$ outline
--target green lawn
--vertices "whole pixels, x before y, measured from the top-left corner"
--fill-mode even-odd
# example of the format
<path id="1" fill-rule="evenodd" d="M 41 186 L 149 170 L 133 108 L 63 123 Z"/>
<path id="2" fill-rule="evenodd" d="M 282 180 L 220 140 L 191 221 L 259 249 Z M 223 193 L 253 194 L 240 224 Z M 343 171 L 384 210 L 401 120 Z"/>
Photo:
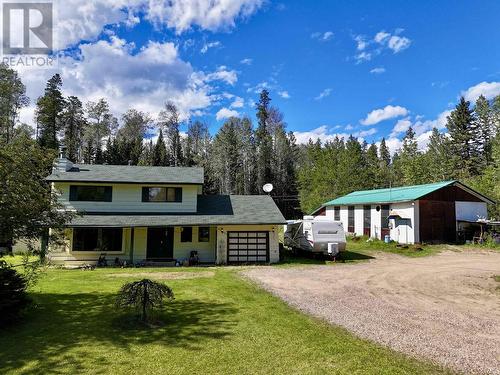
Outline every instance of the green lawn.
<path id="1" fill-rule="evenodd" d="M 49 269 L 32 292 L 36 306 L 21 323 L 0 332 L 0 374 L 88 373 L 93 374 L 354 374 L 416 374 L 443 373 L 442 369 L 427 363 L 417 361 L 353 336 L 342 329 L 333 327 L 295 311 L 279 300 L 239 277 L 235 268 L 213 268 L 205 269 L 99 269 L 92 271 Z M 213 271 L 212 276 L 188 279 L 166 280 L 176 293 L 176 298 L 160 316 L 166 324 L 157 328 L 139 329 L 128 324 L 128 320 L 113 305 L 115 294 L 123 283 L 140 277 L 112 277 L 118 273 L 159 272 L 202 272 Z"/>

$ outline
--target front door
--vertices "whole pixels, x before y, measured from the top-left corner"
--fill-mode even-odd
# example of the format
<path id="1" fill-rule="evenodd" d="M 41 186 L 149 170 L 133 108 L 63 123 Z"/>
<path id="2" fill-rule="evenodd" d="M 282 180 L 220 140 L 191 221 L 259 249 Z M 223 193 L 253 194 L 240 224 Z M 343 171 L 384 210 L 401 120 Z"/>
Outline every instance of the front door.
<path id="1" fill-rule="evenodd" d="M 147 235 L 147 259 L 155 259 L 159 260 L 164 259 L 173 259 L 173 245 L 174 227 L 160 227 L 158 228 L 148 228 Z"/>

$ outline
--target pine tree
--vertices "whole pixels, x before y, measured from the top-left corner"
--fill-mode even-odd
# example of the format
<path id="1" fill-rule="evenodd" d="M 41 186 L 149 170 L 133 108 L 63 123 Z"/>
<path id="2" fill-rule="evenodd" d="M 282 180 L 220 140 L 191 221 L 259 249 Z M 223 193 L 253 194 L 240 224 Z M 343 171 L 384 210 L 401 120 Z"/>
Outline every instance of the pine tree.
<path id="1" fill-rule="evenodd" d="M 118 121 L 115 116 L 114 117 L 110 111 L 109 106 L 105 99 L 101 99 L 97 102 L 88 102 L 86 106 L 87 116 L 87 125 L 84 131 L 83 139 L 87 163 L 95 163 L 100 164 L 104 162 L 104 155 L 102 149 L 102 143 L 104 139 L 115 134 L 116 130 L 118 127 Z"/>
<path id="2" fill-rule="evenodd" d="M 477 129 L 475 125 L 474 113 L 470 108 L 470 103 L 462 97 L 461 98 L 455 109 L 448 117 L 446 126 L 451 140 L 450 144 L 452 153 L 456 156 L 456 163 L 454 167 L 458 177 L 464 178 L 471 176 L 476 175 L 478 170 L 478 156 L 480 152 L 478 144 Z"/>
<path id="3" fill-rule="evenodd" d="M 236 194 L 238 191 L 238 181 L 241 180 L 241 162 L 239 152 L 239 141 L 237 131 L 238 118 L 231 118 L 225 122 L 216 135 L 213 142 L 212 165 L 213 172 L 216 177 L 216 183 L 219 194 Z"/>
<path id="4" fill-rule="evenodd" d="M 492 145 L 491 143 L 493 135 L 493 122 L 492 111 L 489 103 L 483 95 L 480 95 L 476 102 L 475 109 L 474 108 L 476 122 L 477 134 L 480 151 L 479 155 L 480 161 L 480 167 L 483 168 L 492 163 Z"/>
<path id="5" fill-rule="evenodd" d="M 377 147 L 375 143 L 371 143 L 367 150 L 366 155 L 366 173 L 367 183 L 368 187 L 372 188 L 376 188 L 381 187 L 382 183 L 380 179 L 380 165 L 378 155 L 378 151 Z"/>
<path id="6" fill-rule="evenodd" d="M 160 128 L 158 137 L 157 141 L 154 146 L 152 152 L 152 165 L 155 166 L 168 166 L 169 164 L 169 160 L 164 140 L 163 135 L 162 129 Z"/>
<path id="7" fill-rule="evenodd" d="M 63 142 L 67 149 L 67 155 L 69 159 L 74 162 L 80 162 L 82 153 L 82 140 L 83 132 L 86 126 L 86 121 L 81 101 L 76 96 L 71 96 L 67 98 L 62 115 L 63 137 Z"/>
<path id="8" fill-rule="evenodd" d="M 26 95 L 26 89 L 16 71 L 10 68 L 5 63 L 0 63 L 0 144 L 5 144 L 10 142 L 14 134 L 14 128 L 18 119 L 20 109 L 28 105 L 29 103 L 29 99 Z"/>
<path id="9" fill-rule="evenodd" d="M 416 139 L 415 133 L 411 127 L 409 127 L 403 140 L 403 144 L 399 155 L 398 162 L 402 175 L 402 180 L 403 184 L 408 185 L 420 184 L 425 182 L 427 172 L 422 155 L 418 150 L 418 145 Z"/>
<path id="10" fill-rule="evenodd" d="M 382 138 L 379 149 L 379 187 L 382 188 L 386 187 L 390 187 L 392 183 L 392 171 L 390 151 L 386 144 L 385 138 Z"/>
<path id="11" fill-rule="evenodd" d="M 435 182 L 453 179 L 454 175 L 452 168 L 453 164 L 452 158 L 453 158 L 449 151 L 450 147 L 449 142 L 444 134 L 440 133 L 437 128 L 433 128 L 432 133 L 429 139 L 428 149 L 424 157 L 428 172 L 428 182 Z"/>
<path id="12" fill-rule="evenodd" d="M 263 195 L 262 186 L 267 183 L 272 182 L 271 161 L 272 155 L 272 138 L 267 128 L 269 117 L 269 108 L 270 100 L 268 91 L 264 89 L 261 93 L 259 102 L 257 108 L 258 127 L 255 134 L 256 147 L 257 159 L 256 157 L 257 171 L 257 178 L 258 192 Z"/>
<path id="13" fill-rule="evenodd" d="M 241 187 L 239 193 L 242 194 L 255 194 L 257 190 L 256 180 L 257 178 L 256 174 L 257 172 L 255 164 L 256 162 L 256 151 L 254 134 L 251 121 L 249 118 L 245 117 L 239 122 L 237 130 L 240 142 L 239 155 L 241 162 Z"/>
<path id="14" fill-rule="evenodd" d="M 159 127 L 163 129 L 165 133 L 167 148 L 170 159 L 169 165 L 175 166 L 179 166 L 183 165 L 182 147 L 179 128 L 180 124 L 178 109 L 173 103 L 167 102 L 165 105 L 165 109 L 160 112 L 158 123 Z"/>
<path id="15" fill-rule="evenodd" d="M 58 138 L 58 134 L 61 127 L 61 118 L 65 104 L 65 100 L 61 92 L 62 80 L 59 74 L 55 74 L 48 81 L 45 88 L 44 95 L 37 100 L 35 115 L 38 131 L 38 142 L 43 147 L 53 149 L 57 149 L 59 145 Z"/>

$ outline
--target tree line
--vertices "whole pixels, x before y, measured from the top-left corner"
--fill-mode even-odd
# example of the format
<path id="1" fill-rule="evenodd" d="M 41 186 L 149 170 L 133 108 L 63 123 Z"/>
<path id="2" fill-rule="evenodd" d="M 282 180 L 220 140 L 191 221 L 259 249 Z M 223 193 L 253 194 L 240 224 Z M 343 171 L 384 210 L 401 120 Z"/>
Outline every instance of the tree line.
<path id="1" fill-rule="evenodd" d="M 68 158 L 75 163 L 152 166 L 199 166 L 205 169 L 204 194 L 265 194 L 261 187 L 267 183 L 272 183 L 274 188 L 271 194 L 286 216 L 297 217 L 301 214 L 296 181 L 296 168 L 298 149 L 292 132 L 287 132 L 283 114 L 272 104 L 268 91 L 262 91 L 255 109 L 257 123 L 255 127 L 249 117 L 231 117 L 223 124 L 215 135 L 211 135 L 207 124 L 200 121 L 190 121 L 186 124 L 182 123 L 178 108 L 168 99 L 156 119 L 147 113 L 131 108 L 126 110 L 120 118 L 114 116 L 105 98 L 84 103 L 76 96 L 63 96 L 63 81 L 58 73 L 48 80 L 42 95 L 37 99 L 34 119 L 36 124 L 34 137 L 41 149 L 56 150 L 63 144 L 66 148 Z M 10 85 L 22 88 L 23 93 L 19 98 L 14 113 L 29 103 L 24 93 L 24 85 L 16 74 L 16 79 L 10 79 Z M 18 129 L 28 132 L 30 127 L 12 121 L 3 123 L 6 134 Z M 156 140 L 150 139 L 152 130 L 157 131 Z M 180 132 L 181 125 L 187 125 L 186 134 Z M 3 65 L 0 70 L 13 72 Z"/>
<path id="2" fill-rule="evenodd" d="M 310 212 L 328 200 L 353 192 L 351 191 L 429 183 L 448 180 L 459 180 L 500 203 L 500 95 L 489 102 L 482 94 L 473 106 L 462 97 L 447 119 L 446 134 L 433 127 L 426 151 L 419 150 L 414 129 L 409 127 L 404 137 L 401 148 L 391 156 L 384 137 L 379 144 L 362 142 L 351 136 L 346 140 L 339 138 L 324 143 L 311 141 L 301 149 L 301 156 L 298 166 L 298 182 L 301 205 L 304 212 Z M 500 218 L 500 204 L 489 206 L 489 212 L 492 217 Z"/>
<path id="3" fill-rule="evenodd" d="M 128 109 L 118 119 L 112 112 L 105 98 L 84 104 L 75 96 L 64 97 L 62 78 L 57 74 L 49 79 L 43 93 L 36 101 L 35 121 L 37 130 L 32 135 L 31 128 L 17 121 L 20 108 L 29 104 L 24 85 L 14 70 L 0 64 L 0 142 L 8 144 L 20 134 L 33 137 L 38 147 L 53 154 L 62 143 L 66 146 L 69 159 L 78 163 L 157 166 L 202 166 L 205 171 L 204 194 L 264 194 L 262 186 L 269 182 L 275 186 L 271 194 L 287 219 L 299 217 L 304 213 L 309 213 L 328 200 L 358 190 L 434 182 L 445 180 L 458 179 L 496 200 L 500 201 L 500 134 L 500 96 L 490 101 L 482 96 L 473 105 L 462 98 L 447 119 L 446 134 L 433 128 L 426 151 L 419 150 L 415 133 L 411 126 L 407 131 L 400 148 L 392 156 L 384 138 L 379 144 L 361 142 L 357 137 L 337 138 L 330 142 L 311 141 L 305 145 L 297 145 L 294 134 L 288 131 L 282 112 L 274 105 L 266 89 L 261 92 L 255 110 L 255 124 L 250 117 L 233 117 L 224 122 L 215 135 L 211 135 L 207 124 L 196 120 L 183 123 L 178 109 L 169 99 L 156 118 L 147 113 L 132 108 Z M 491 208 L 491 215 L 499 217 L 499 205 Z M 157 139 L 146 140 L 153 129 L 158 133 Z M 187 126 L 186 134 L 180 132 L 181 126 Z"/>

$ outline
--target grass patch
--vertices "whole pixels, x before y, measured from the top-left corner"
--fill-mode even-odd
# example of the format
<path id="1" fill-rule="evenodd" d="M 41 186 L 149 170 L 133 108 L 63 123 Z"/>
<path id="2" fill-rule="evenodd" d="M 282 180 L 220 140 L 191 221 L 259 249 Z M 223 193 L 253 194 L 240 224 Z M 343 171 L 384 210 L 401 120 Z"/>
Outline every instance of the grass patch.
<path id="1" fill-rule="evenodd" d="M 350 251 L 365 254 L 369 254 L 375 251 L 381 251 L 405 256 L 412 257 L 420 257 L 435 254 L 443 250 L 446 245 L 429 245 L 425 244 L 401 245 L 395 242 L 386 243 L 383 241 L 376 239 L 370 239 L 365 236 L 361 236 L 357 237 L 348 237 L 346 248 Z"/>
<path id="2" fill-rule="evenodd" d="M 139 278 L 144 269 L 98 269 L 91 271 L 51 269 L 46 272 L 32 294 L 37 307 L 28 313 L 23 322 L 0 332 L 0 374 L 38 374 L 42 373 L 75 374 L 135 374 L 139 373 L 158 374 L 332 374 L 419 374 L 442 373 L 447 371 L 428 363 L 418 361 L 353 336 L 343 329 L 334 327 L 300 313 L 266 292 L 239 277 L 234 269 L 214 268 L 214 277 L 170 279 L 165 282 L 174 290 L 176 298 L 157 318 L 164 323 L 153 328 L 140 329 L 128 317 L 115 309 L 114 297 L 123 283 Z M 175 269 L 148 269 L 148 272 L 180 272 Z M 183 269 L 182 272 L 203 272 L 198 269 Z M 119 273 L 130 274 L 122 277 L 109 277 Z"/>

